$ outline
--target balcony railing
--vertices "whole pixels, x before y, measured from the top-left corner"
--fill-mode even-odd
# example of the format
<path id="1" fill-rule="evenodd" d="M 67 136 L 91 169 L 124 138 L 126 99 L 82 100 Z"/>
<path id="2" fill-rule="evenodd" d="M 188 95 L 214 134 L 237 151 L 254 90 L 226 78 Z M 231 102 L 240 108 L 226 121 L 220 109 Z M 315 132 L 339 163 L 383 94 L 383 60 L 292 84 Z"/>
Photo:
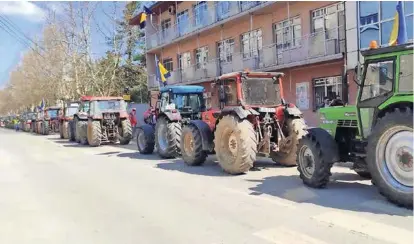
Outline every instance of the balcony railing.
<path id="1" fill-rule="evenodd" d="M 192 10 L 193 15 L 192 15 L 187 18 L 179 17 L 179 20 L 170 27 L 166 29 L 163 29 L 159 26 L 157 26 L 158 31 L 156 33 L 148 35 L 146 42 L 148 51 L 149 50 L 162 45 L 170 43 L 174 40 L 181 37 L 198 30 L 238 14 L 245 11 L 267 2 L 265 1 L 244 1 L 240 2 L 238 1 L 230 2 L 224 1 L 222 2 L 215 2 L 214 5 L 210 5 L 206 1 L 207 7 L 205 8 L 199 8 L 196 16 Z"/>
<path id="2" fill-rule="evenodd" d="M 344 36 L 345 30 L 343 26 L 336 28 L 312 34 L 295 39 L 291 42 L 279 43 L 275 43 L 265 46 L 259 50 L 249 53 L 233 53 L 230 62 L 225 62 L 219 59 L 212 59 L 204 63 L 196 65 L 192 65 L 183 69 L 177 69 L 171 72 L 171 77 L 168 78 L 167 83 L 171 85 L 176 84 L 198 82 L 211 80 L 220 75 L 231 72 L 240 71 L 245 69 L 254 70 L 262 70 L 267 71 L 314 63 L 317 62 L 327 61 L 333 58 L 337 58 L 338 54 L 345 52 L 345 40 Z M 159 85 L 154 74 L 148 76 L 149 87 L 158 87 Z"/>

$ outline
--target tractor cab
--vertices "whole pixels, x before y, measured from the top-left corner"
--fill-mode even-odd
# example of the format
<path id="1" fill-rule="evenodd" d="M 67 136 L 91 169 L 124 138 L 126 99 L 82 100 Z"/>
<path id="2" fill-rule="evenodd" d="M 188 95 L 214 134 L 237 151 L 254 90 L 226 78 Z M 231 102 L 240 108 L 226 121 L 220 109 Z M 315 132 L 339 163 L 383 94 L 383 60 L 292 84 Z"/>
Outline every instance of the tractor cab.
<path id="1" fill-rule="evenodd" d="M 200 86 L 168 86 L 160 88 L 159 99 L 156 104 L 156 110 L 160 113 L 171 115 L 174 114 L 190 119 L 196 119 L 201 117 L 201 112 L 204 112 L 206 108 L 203 97 L 204 87 Z"/>

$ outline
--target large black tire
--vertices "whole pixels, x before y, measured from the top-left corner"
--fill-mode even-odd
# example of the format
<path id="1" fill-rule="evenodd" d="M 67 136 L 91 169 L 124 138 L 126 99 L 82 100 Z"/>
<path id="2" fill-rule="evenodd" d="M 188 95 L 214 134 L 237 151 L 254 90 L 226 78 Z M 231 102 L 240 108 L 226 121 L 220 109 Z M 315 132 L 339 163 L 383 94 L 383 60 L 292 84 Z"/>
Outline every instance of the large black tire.
<path id="1" fill-rule="evenodd" d="M 68 128 L 68 137 L 69 141 L 74 141 L 76 140 L 75 135 L 74 121 L 72 120 L 73 121 L 69 121 Z"/>
<path id="2" fill-rule="evenodd" d="M 138 127 L 137 130 L 137 143 L 138 151 L 142 154 L 152 154 L 154 150 L 155 145 L 154 132 L 153 128 L 149 129 L 151 128 L 146 129 L 141 127 Z"/>
<path id="3" fill-rule="evenodd" d="M 333 137 L 326 131 L 320 128 L 310 128 L 308 132 L 299 142 L 297 154 L 298 170 L 301 178 L 304 184 L 313 188 L 324 188 L 327 184 L 331 175 L 330 171 L 334 163 L 339 161 L 338 147 Z"/>
<path id="4" fill-rule="evenodd" d="M 68 139 L 69 137 L 69 122 L 67 121 L 63 121 L 61 125 L 60 126 L 60 130 L 61 138 L 64 139 Z"/>
<path id="5" fill-rule="evenodd" d="M 130 119 L 125 119 L 121 121 L 119 140 L 121 145 L 128 145 L 130 142 L 132 138 L 132 129 L 131 124 L 129 120 Z"/>
<path id="6" fill-rule="evenodd" d="M 182 130 L 181 139 L 181 146 L 180 144 L 181 152 L 181 156 L 183 160 L 187 165 L 192 166 L 197 166 L 202 165 L 205 161 L 207 156 L 207 152 L 203 150 L 202 143 L 202 139 L 199 129 L 194 125 L 190 124 L 185 126 Z"/>
<path id="7" fill-rule="evenodd" d="M 93 147 L 97 147 L 101 145 L 101 140 L 102 136 L 101 125 L 100 121 L 94 121 L 90 120 L 92 121 L 88 121 L 87 132 L 87 140 L 90 146 Z"/>
<path id="8" fill-rule="evenodd" d="M 165 117 L 160 117 L 157 121 L 155 129 L 155 141 L 158 153 L 160 157 L 165 158 L 172 158 L 180 156 L 180 151 L 181 129 L 182 129 L 180 123 L 176 122 L 171 122 Z"/>
<path id="9" fill-rule="evenodd" d="M 49 135 L 50 132 L 49 127 L 49 121 L 43 121 L 42 126 L 42 134 L 45 135 Z"/>
<path id="10" fill-rule="evenodd" d="M 289 143 L 290 147 L 286 151 L 282 152 L 271 152 L 270 156 L 274 162 L 276 162 L 286 166 L 293 166 L 297 165 L 296 158 L 297 160 L 297 151 L 299 142 L 307 133 L 307 127 L 304 119 L 300 118 L 294 118 L 292 119 L 287 119 L 286 124 L 288 131 L 288 136 L 291 140 Z"/>
<path id="11" fill-rule="evenodd" d="M 63 130 L 63 126 L 61 125 L 65 122 L 61 122 L 60 130 L 59 131 L 60 139 L 64 139 Z"/>
<path id="12" fill-rule="evenodd" d="M 367 151 L 367 165 L 372 177 L 372 181 L 378 188 L 379 192 L 387 198 L 390 202 L 408 208 L 413 208 L 413 177 L 412 173 L 413 161 L 413 157 L 412 153 L 413 147 L 412 143 L 413 139 L 413 112 L 409 107 L 403 110 L 397 109 L 386 113 L 384 117 L 380 118 L 372 130 L 372 132 L 368 138 Z M 404 147 L 408 147 L 407 151 L 404 150 Z"/>
<path id="13" fill-rule="evenodd" d="M 78 120 L 76 124 L 76 131 L 78 138 L 79 141 L 77 142 L 83 145 L 87 145 L 88 144 L 87 135 L 87 131 L 88 121 Z"/>
<path id="14" fill-rule="evenodd" d="M 253 166 L 255 159 L 256 161 L 257 147 L 257 141 L 256 134 L 252 125 L 248 120 L 241 120 L 237 117 L 231 115 L 227 115 L 220 120 L 216 128 L 214 141 L 216 154 L 221 168 L 226 172 L 230 174 L 240 174 L 249 171 Z"/>

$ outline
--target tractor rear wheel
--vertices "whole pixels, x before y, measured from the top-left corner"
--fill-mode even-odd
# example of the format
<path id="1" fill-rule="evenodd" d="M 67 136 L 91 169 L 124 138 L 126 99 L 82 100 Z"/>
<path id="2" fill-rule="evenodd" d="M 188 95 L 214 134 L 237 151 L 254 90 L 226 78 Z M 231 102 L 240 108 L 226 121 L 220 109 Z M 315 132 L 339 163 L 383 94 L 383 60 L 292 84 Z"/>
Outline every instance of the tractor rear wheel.
<path id="1" fill-rule="evenodd" d="M 137 130 L 137 143 L 138 151 L 142 154 L 152 154 L 154 150 L 155 145 L 154 138 L 154 131 L 152 128 L 148 129 L 140 127 L 138 127 Z"/>
<path id="2" fill-rule="evenodd" d="M 299 142 L 307 133 L 307 127 L 303 118 L 294 118 L 292 119 L 287 119 L 286 124 L 289 133 L 285 140 L 282 140 L 281 145 L 278 145 L 281 151 L 277 152 L 271 152 L 270 156 L 274 162 L 276 162 L 286 166 L 293 166 L 297 165 L 296 158 L 297 160 L 297 150 Z"/>
<path id="3" fill-rule="evenodd" d="M 61 125 L 60 126 L 60 133 L 61 139 L 68 139 L 69 137 L 69 122 L 67 121 L 63 121 Z"/>
<path id="4" fill-rule="evenodd" d="M 69 121 L 68 126 L 68 137 L 69 141 L 74 141 L 76 140 L 75 136 L 74 121 Z"/>
<path id="5" fill-rule="evenodd" d="M 302 179 L 304 184 L 313 188 L 324 188 L 327 184 L 331 175 L 330 170 L 335 162 L 339 161 L 339 157 L 337 145 L 334 139 L 328 132 L 320 128 L 313 128 L 308 130 L 308 132 L 299 142 L 297 156 L 298 167 L 297 168 L 300 174 L 300 178 Z"/>
<path id="6" fill-rule="evenodd" d="M 49 130 L 49 121 L 44 121 L 42 124 L 42 134 L 45 135 L 49 135 L 50 131 Z"/>
<path id="7" fill-rule="evenodd" d="M 101 145 L 101 140 L 102 136 L 101 125 L 100 121 L 88 121 L 87 132 L 87 140 L 90 146 L 92 147 L 96 147 Z"/>
<path id="8" fill-rule="evenodd" d="M 121 145 L 128 145 L 132 138 L 132 128 L 129 119 L 125 119 L 121 121 L 121 124 L 119 132 L 119 140 Z"/>
<path id="9" fill-rule="evenodd" d="M 220 120 L 215 131 L 215 140 L 214 138 L 215 149 L 219 164 L 224 171 L 230 174 L 239 174 L 244 173 L 251 169 L 256 159 L 257 149 L 257 141 L 256 134 L 252 125 L 248 120 L 241 120 L 237 117 L 231 115 L 227 115 Z"/>
<path id="10" fill-rule="evenodd" d="M 170 122 L 166 117 L 162 117 L 157 120 L 155 131 L 155 140 L 158 154 L 163 158 L 171 158 L 176 157 L 180 155 L 181 126 L 179 122 Z"/>
<path id="11" fill-rule="evenodd" d="M 89 122 L 85 121 L 78 120 L 76 124 L 76 128 L 77 138 L 78 136 L 77 140 L 79 140 L 78 142 L 83 145 L 87 145 L 88 141 L 87 140 L 87 129 L 88 123 Z"/>
<path id="12" fill-rule="evenodd" d="M 207 152 L 203 150 L 202 144 L 202 140 L 200 132 L 196 126 L 190 124 L 184 127 L 182 131 L 181 138 L 181 152 L 182 158 L 185 163 L 190 166 L 197 166 L 202 165 L 205 161 L 207 156 Z"/>
<path id="13" fill-rule="evenodd" d="M 413 146 L 413 125 L 412 121 L 413 115 L 412 109 L 407 107 L 404 111 L 397 109 L 386 113 L 384 117 L 380 118 L 372 130 L 371 134 L 368 138 L 367 153 L 367 164 L 372 177 L 372 181 L 378 188 L 380 193 L 386 197 L 389 201 L 401 206 L 409 208 L 413 208 L 413 155 L 414 151 Z"/>

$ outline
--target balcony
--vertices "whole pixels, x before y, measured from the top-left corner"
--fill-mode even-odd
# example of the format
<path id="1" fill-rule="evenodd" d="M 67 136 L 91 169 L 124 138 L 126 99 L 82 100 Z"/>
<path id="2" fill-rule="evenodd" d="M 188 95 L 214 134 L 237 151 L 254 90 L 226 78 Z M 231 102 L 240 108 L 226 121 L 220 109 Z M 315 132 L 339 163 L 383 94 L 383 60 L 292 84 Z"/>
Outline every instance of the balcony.
<path id="1" fill-rule="evenodd" d="M 171 72 L 171 76 L 166 83 L 171 85 L 176 84 L 188 84 L 202 82 L 212 80 L 219 75 L 231 72 L 240 71 L 245 69 L 261 71 L 270 71 L 332 60 L 342 58 L 345 51 L 345 40 L 344 36 L 345 30 L 343 26 L 336 28 L 304 36 L 287 43 L 273 43 L 251 53 L 233 53 L 230 62 L 224 62 L 219 59 L 212 59 L 205 63 L 190 66 L 183 69 L 177 69 Z M 154 74 L 150 74 L 148 78 L 149 87 L 158 87 L 159 83 L 157 82 Z"/>
<path id="2" fill-rule="evenodd" d="M 235 17 L 255 8 L 261 8 L 275 2 L 257 1 L 236 1 L 232 2 L 215 2 L 214 5 L 208 5 L 204 8 L 199 8 L 196 13 L 186 18 L 184 17 L 178 17 L 178 21 L 170 27 L 162 30 L 160 26 L 156 26 L 159 31 L 152 34 L 148 34 L 146 42 L 147 50 L 149 50 L 160 47 L 164 45 L 169 44 L 176 40 L 181 39 L 196 33 L 197 31 L 201 31 L 207 29 L 225 21 L 231 17 Z"/>

